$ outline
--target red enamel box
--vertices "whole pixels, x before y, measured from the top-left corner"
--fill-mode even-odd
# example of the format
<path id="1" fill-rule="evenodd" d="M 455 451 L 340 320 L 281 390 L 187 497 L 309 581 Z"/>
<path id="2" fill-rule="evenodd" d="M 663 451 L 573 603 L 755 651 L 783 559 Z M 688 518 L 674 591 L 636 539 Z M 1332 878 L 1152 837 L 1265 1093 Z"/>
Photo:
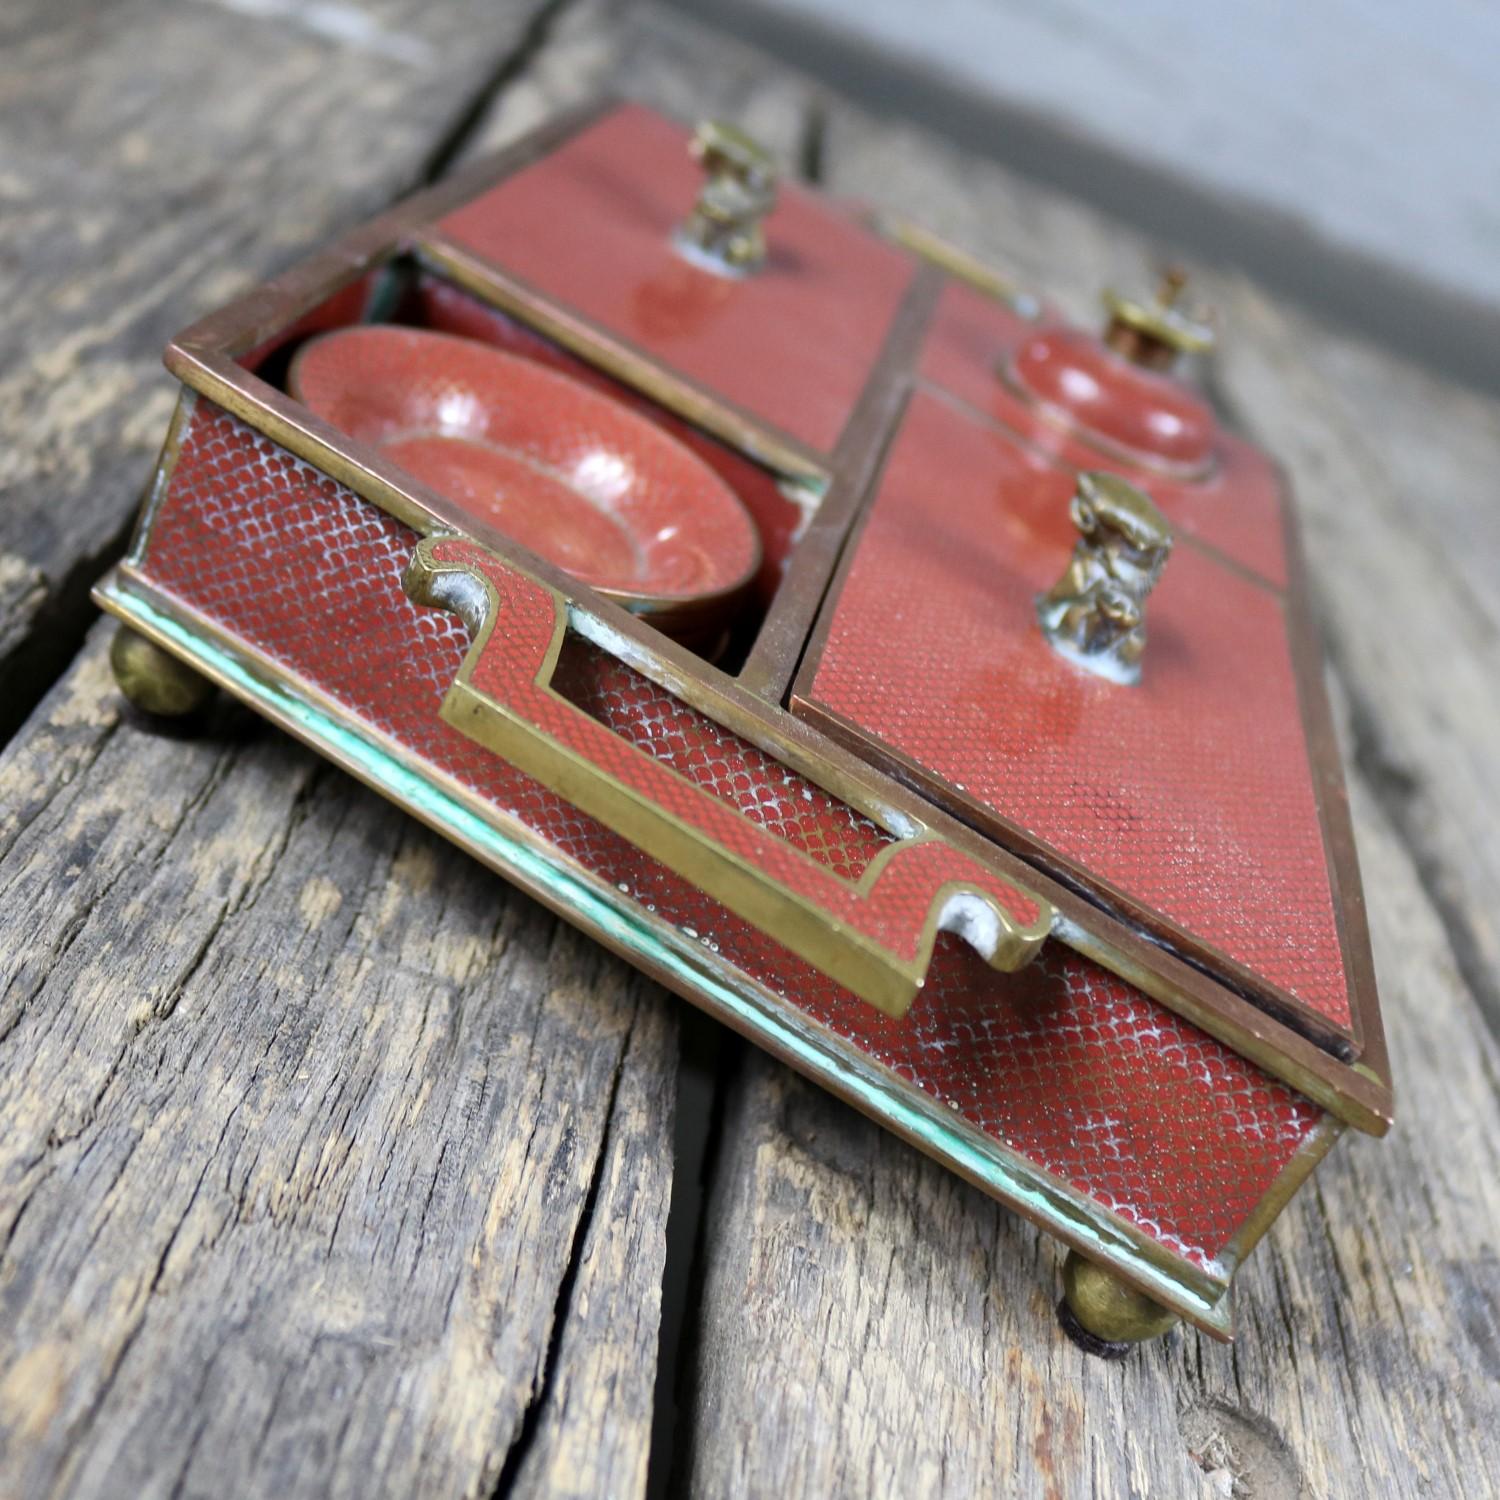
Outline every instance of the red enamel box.
<path id="1" fill-rule="evenodd" d="M 1351 831 L 1288 497 L 1272 463 L 1226 430 L 1178 368 L 1212 341 L 1170 279 L 1154 301 L 1110 295 L 1102 334 L 1077 329 L 934 238 L 781 183 L 755 143 L 723 124 L 687 130 L 635 105 L 604 104 L 568 118 L 372 223 L 187 331 L 166 353 L 183 390 L 131 553 L 96 592 L 124 623 L 112 656 L 125 693 L 151 713 L 190 712 L 214 683 L 246 701 L 662 981 L 1065 1241 L 1063 1325 L 1104 1354 L 1184 1319 L 1227 1338 L 1232 1274 L 1346 1125 L 1381 1134 L 1392 1104 Z"/>

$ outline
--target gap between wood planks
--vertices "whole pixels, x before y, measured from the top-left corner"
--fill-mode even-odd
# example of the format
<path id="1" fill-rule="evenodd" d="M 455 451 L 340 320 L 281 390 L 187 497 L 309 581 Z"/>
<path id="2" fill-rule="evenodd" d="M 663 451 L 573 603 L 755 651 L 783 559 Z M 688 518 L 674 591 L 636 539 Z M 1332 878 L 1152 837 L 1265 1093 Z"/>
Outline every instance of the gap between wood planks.
<path id="1" fill-rule="evenodd" d="M 750 1043 L 683 1001 L 679 1027 L 678 1101 L 674 1127 L 674 1163 L 663 1272 L 662 1311 L 646 1500 L 687 1494 L 692 1480 L 695 1421 L 690 1399 L 698 1383 L 710 1193 L 722 1162 L 724 1121 L 729 1094 L 746 1065 Z M 815 186 L 822 184 L 828 117 L 823 100 L 811 95 L 806 102 L 793 160 L 798 179 Z"/>

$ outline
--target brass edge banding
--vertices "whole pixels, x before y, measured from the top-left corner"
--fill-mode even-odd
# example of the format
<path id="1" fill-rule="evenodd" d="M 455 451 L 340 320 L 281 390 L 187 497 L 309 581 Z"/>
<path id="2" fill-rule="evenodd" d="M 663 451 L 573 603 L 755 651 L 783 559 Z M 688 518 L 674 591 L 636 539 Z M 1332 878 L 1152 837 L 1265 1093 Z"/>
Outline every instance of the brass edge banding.
<path id="1" fill-rule="evenodd" d="M 1267 1232 L 1286 1206 L 1343 1134 L 1346 1123 L 1333 1114 L 1326 1114 L 1302 1143 L 1249 1216 L 1220 1253 L 1219 1259 L 1232 1276 Z"/>
<path id="2" fill-rule="evenodd" d="M 1018 316 L 1029 321 L 1035 321 L 1041 316 L 1042 306 L 1040 298 L 1026 291 L 1012 278 L 1000 272 L 980 258 L 936 234 L 917 222 L 895 215 L 876 215 L 876 228 L 888 238 L 938 267 L 954 279 L 984 294 L 1007 307 Z"/>
<path id="3" fill-rule="evenodd" d="M 1382 1110 L 1384 1091 L 1337 1084 L 1296 1056 L 1302 1048 L 1332 1062 L 1315 1044 L 1298 1035 L 1302 1047 L 1294 1050 L 1282 1039 L 1268 1042 L 1229 1015 L 1201 1004 L 1189 989 L 1178 988 L 1169 1001 L 1145 985 L 1155 977 L 1141 965 L 1131 963 L 1072 920 L 1061 916 L 1055 925 L 1054 935 L 1075 951 L 1115 973 L 1272 1076 L 1367 1135 L 1382 1136 L 1389 1128 L 1390 1120 Z M 1260 1020 L 1265 1014 L 1244 1001 L 1240 1002 Z M 1350 1074 L 1357 1075 L 1358 1069 L 1348 1068 Z"/>
<path id="4" fill-rule="evenodd" d="M 646 972 L 1071 1247 L 1109 1264 L 1125 1280 L 1220 1341 L 1232 1333 L 1225 1269 L 1206 1272 L 979 1130 L 795 1010 L 769 991 L 575 864 L 378 732 L 341 723 L 333 701 L 121 566 L 94 586 L 95 603 L 186 661 L 221 687 L 580 928 L 613 952 L 642 966 Z"/>
<path id="5" fill-rule="evenodd" d="M 152 480 L 138 514 L 126 558 L 129 563 L 138 564 L 144 556 L 155 521 L 168 489 L 179 455 L 182 439 L 192 415 L 197 396 L 190 388 L 180 387 Z"/>

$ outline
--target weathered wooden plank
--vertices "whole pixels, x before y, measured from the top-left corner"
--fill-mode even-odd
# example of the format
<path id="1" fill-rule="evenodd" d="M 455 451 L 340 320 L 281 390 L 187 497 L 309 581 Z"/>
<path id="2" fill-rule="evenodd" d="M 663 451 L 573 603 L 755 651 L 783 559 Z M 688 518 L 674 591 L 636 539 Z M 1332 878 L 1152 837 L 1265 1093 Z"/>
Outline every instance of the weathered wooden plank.
<path id="1" fill-rule="evenodd" d="M 605 92 L 639 100 L 687 123 L 719 113 L 748 129 L 792 174 L 803 175 L 817 133 L 816 88 L 757 53 L 658 5 L 626 0 L 577 0 L 550 25 L 548 45 L 533 56 L 524 74 L 502 92 L 468 139 L 464 155 L 475 155 L 498 146 L 582 98 Z"/>
<path id="2" fill-rule="evenodd" d="M 639 1493 L 644 1483 L 671 1158 L 676 1026 L 666 996 L 446 845 L 242 711 L 224 711 L 205 740 L 167 740 L 122 722 L 104 663 L 106 626 L 0 762 L 0 1436 L 7 1495 L 484 1493 L 545 1429 L 558 1463 L 618 1494 Z"/>
<path id="3" fill-rule="evenodd" d="M 120 546 L 170 411 L 171 389 L 159 360 L 167 338 L 188 321 L 418 182 L 485 86 L 524 51 L 546 0 L 430 6 L 411 0 L 355 0 L 336 6 L 302 7 L 258 0 L 126 0 L 109 6 L 20 0 L 0 23 L 0 304 L 0 491 L 0 739 L 7 735 L 76 649 L 91 613 L 85 596 L 104 559 Z"/>
<path id="4" fill-rule="evenodd" d="M 1051 1321 L 1058 1254 L 1044 1238 L 776 1066 L 751 1058 L 729 1101 L 705 1245 L 695 1424 L 686 1461 L 695 1493 L 863 1491 L 925 1494 L 1480 1494 L 1500 1485 L 1500 1268 L 1494 1241 L 1500 1198 L 1491 1164 L 1500 1146 L 1499 1057 L 1459 968 L 1423 862 L 1386 817 L 1387 800 L 1355 774 L 1354 801 L 1402 1118 L 1387 1141 L 1346 1140 L 1255 1255 L 1237 1282 L 1241 1340 L 1231 1351 L 1181 1332 L 1114 1368 L 1087 1359 L 1058 1338 Z M 1310 513 L 1313 560 L 1332 632 L 1354 631 L 1362 645 L 1337 657 L 1356 684 L 1372 682 L 1374 661 L 1389 669 L 1392 696 L 1430 671 L 1425 707 L 1443 699 L 1452 757 L 1483 764 L 1492 703 L 1469 709 L 1483 660 L 1470 631 L 1452 641 L 1453 671 L 1376 614 L 1414 541 L 1394 504 L 1360 511 L 1349 505 L 1350 438 L 1325 413 L 1300 345 L 1314 335 L 1242 290 L 1211 282 L 1214 295 L 1232 297 L 1229 369 L 1221 378 L 1235 414 L 1289 461 Z M 833 188 L 893 204 L 1018 271 L 1084 317 L 1103 278 L 1143 269 L 1148 247 L 1091 214 L 948 148 L 832 105 L 822 154 Z M 1405 727 L 1422 709 L 1377 697 L 1372 709 L 1354 705 L 1356 743 L 1362 714 Z M 1467 782 L 1480 828 L 1498 813 L 1500 793 L 1477 785 Z M 1361 454 L 1360 472 L 1391 493 L 1375 461 Z M 1438 606 L 1421 629 L 1456 628 Z M 1413 755 L 1446 764 L 1412 735 Z"/>

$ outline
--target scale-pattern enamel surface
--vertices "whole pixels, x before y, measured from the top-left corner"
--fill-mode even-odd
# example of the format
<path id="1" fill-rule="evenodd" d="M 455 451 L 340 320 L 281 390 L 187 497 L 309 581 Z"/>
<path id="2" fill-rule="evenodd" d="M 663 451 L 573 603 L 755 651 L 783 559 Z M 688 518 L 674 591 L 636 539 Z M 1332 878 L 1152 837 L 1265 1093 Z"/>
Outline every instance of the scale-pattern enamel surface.
<path id="1" fill-rule="evenodd" d="M 1350 1025 L 1348 988 L 1281 598 L 1190 544 L 1179 543 L 1146 607 L 1148 641 L 1141 684 L 1125 688 L 1070 664 L 1049 647 L 1035 621 L 1035 598 L 1060 576 L 1077 535 L 1067 513 L 1074 474 L 937 397 L 915 396 L 841 586 L 835 585 L 825 646 L 802 696 L 812 716 L 829 711 L 859 744 L 873 742 L 905 757 L 941 800 L 1135 908 L 1211 962 L 1221 954 L 1341 1028 Z"/>
<path id="2" fill-rule="evenodd" d="M 998 975 L 955 939 L 940 936 L 926 986 L 903 1021 L 883 1017 L 636 849 L 444 723 L 437 711 L 469 647 L 467 632 L 452 614 L 413 606 L 400 583 L 417 538 L 405 527 L 216 408 L 200 401 L 189 423 L 141 570 L 155 583 L 332 699 L 350 719 L 397 740 L 441 774 L 455 778 L 636 906 L 705 945 L 840 1039 L 851 1054 L 881 1065 L 968 1124 L 1114 1212 L 1166 1249 L 1200 1267 L 1209 1267 L 1323 1116 L 1318 1108 L 1114 976 L 1055 943 L 1019 975 Z M 664 712 L 653 691 L 608 670 L 586 696 L 596 717 L 614 725 Z M 732 767 L 738 741 L 705 733 L 718 750 L 708 781 L 766 772 L 751 756 Z M 822 833 L 855 860 L 874 843 L 842 816 Z M 777 767 L 769 796 L 803 790 Z"/>
<path id="3" fill-rule="evenodd" d="M 893 836 L 764 752 L 687 706 L 679 699 L 584 638 L 567 633 L 551 681 L 553 690 L 606 726 L 618 737 L 650 754 L 666 766 L 851 883 L 860 880 L 872 862 L 894 842 Z"/>
<path id="4" fill-rule="evenodd" d="M 445 217 L 438 226 L 452 241 L 662 361 L 667 367 L 821 453 L 832 452 L 874 365 L 913 270 L 911 259 L 791 183 L 783 183 L 765 226 L 770 258 L 762 271 L 736 280 L 688 263 L 673 247 L 673 234 L 689 212 L 704 179 L 689 155 L 687 131 L 637 106 L 622 106 L 548 157 Z"/>

